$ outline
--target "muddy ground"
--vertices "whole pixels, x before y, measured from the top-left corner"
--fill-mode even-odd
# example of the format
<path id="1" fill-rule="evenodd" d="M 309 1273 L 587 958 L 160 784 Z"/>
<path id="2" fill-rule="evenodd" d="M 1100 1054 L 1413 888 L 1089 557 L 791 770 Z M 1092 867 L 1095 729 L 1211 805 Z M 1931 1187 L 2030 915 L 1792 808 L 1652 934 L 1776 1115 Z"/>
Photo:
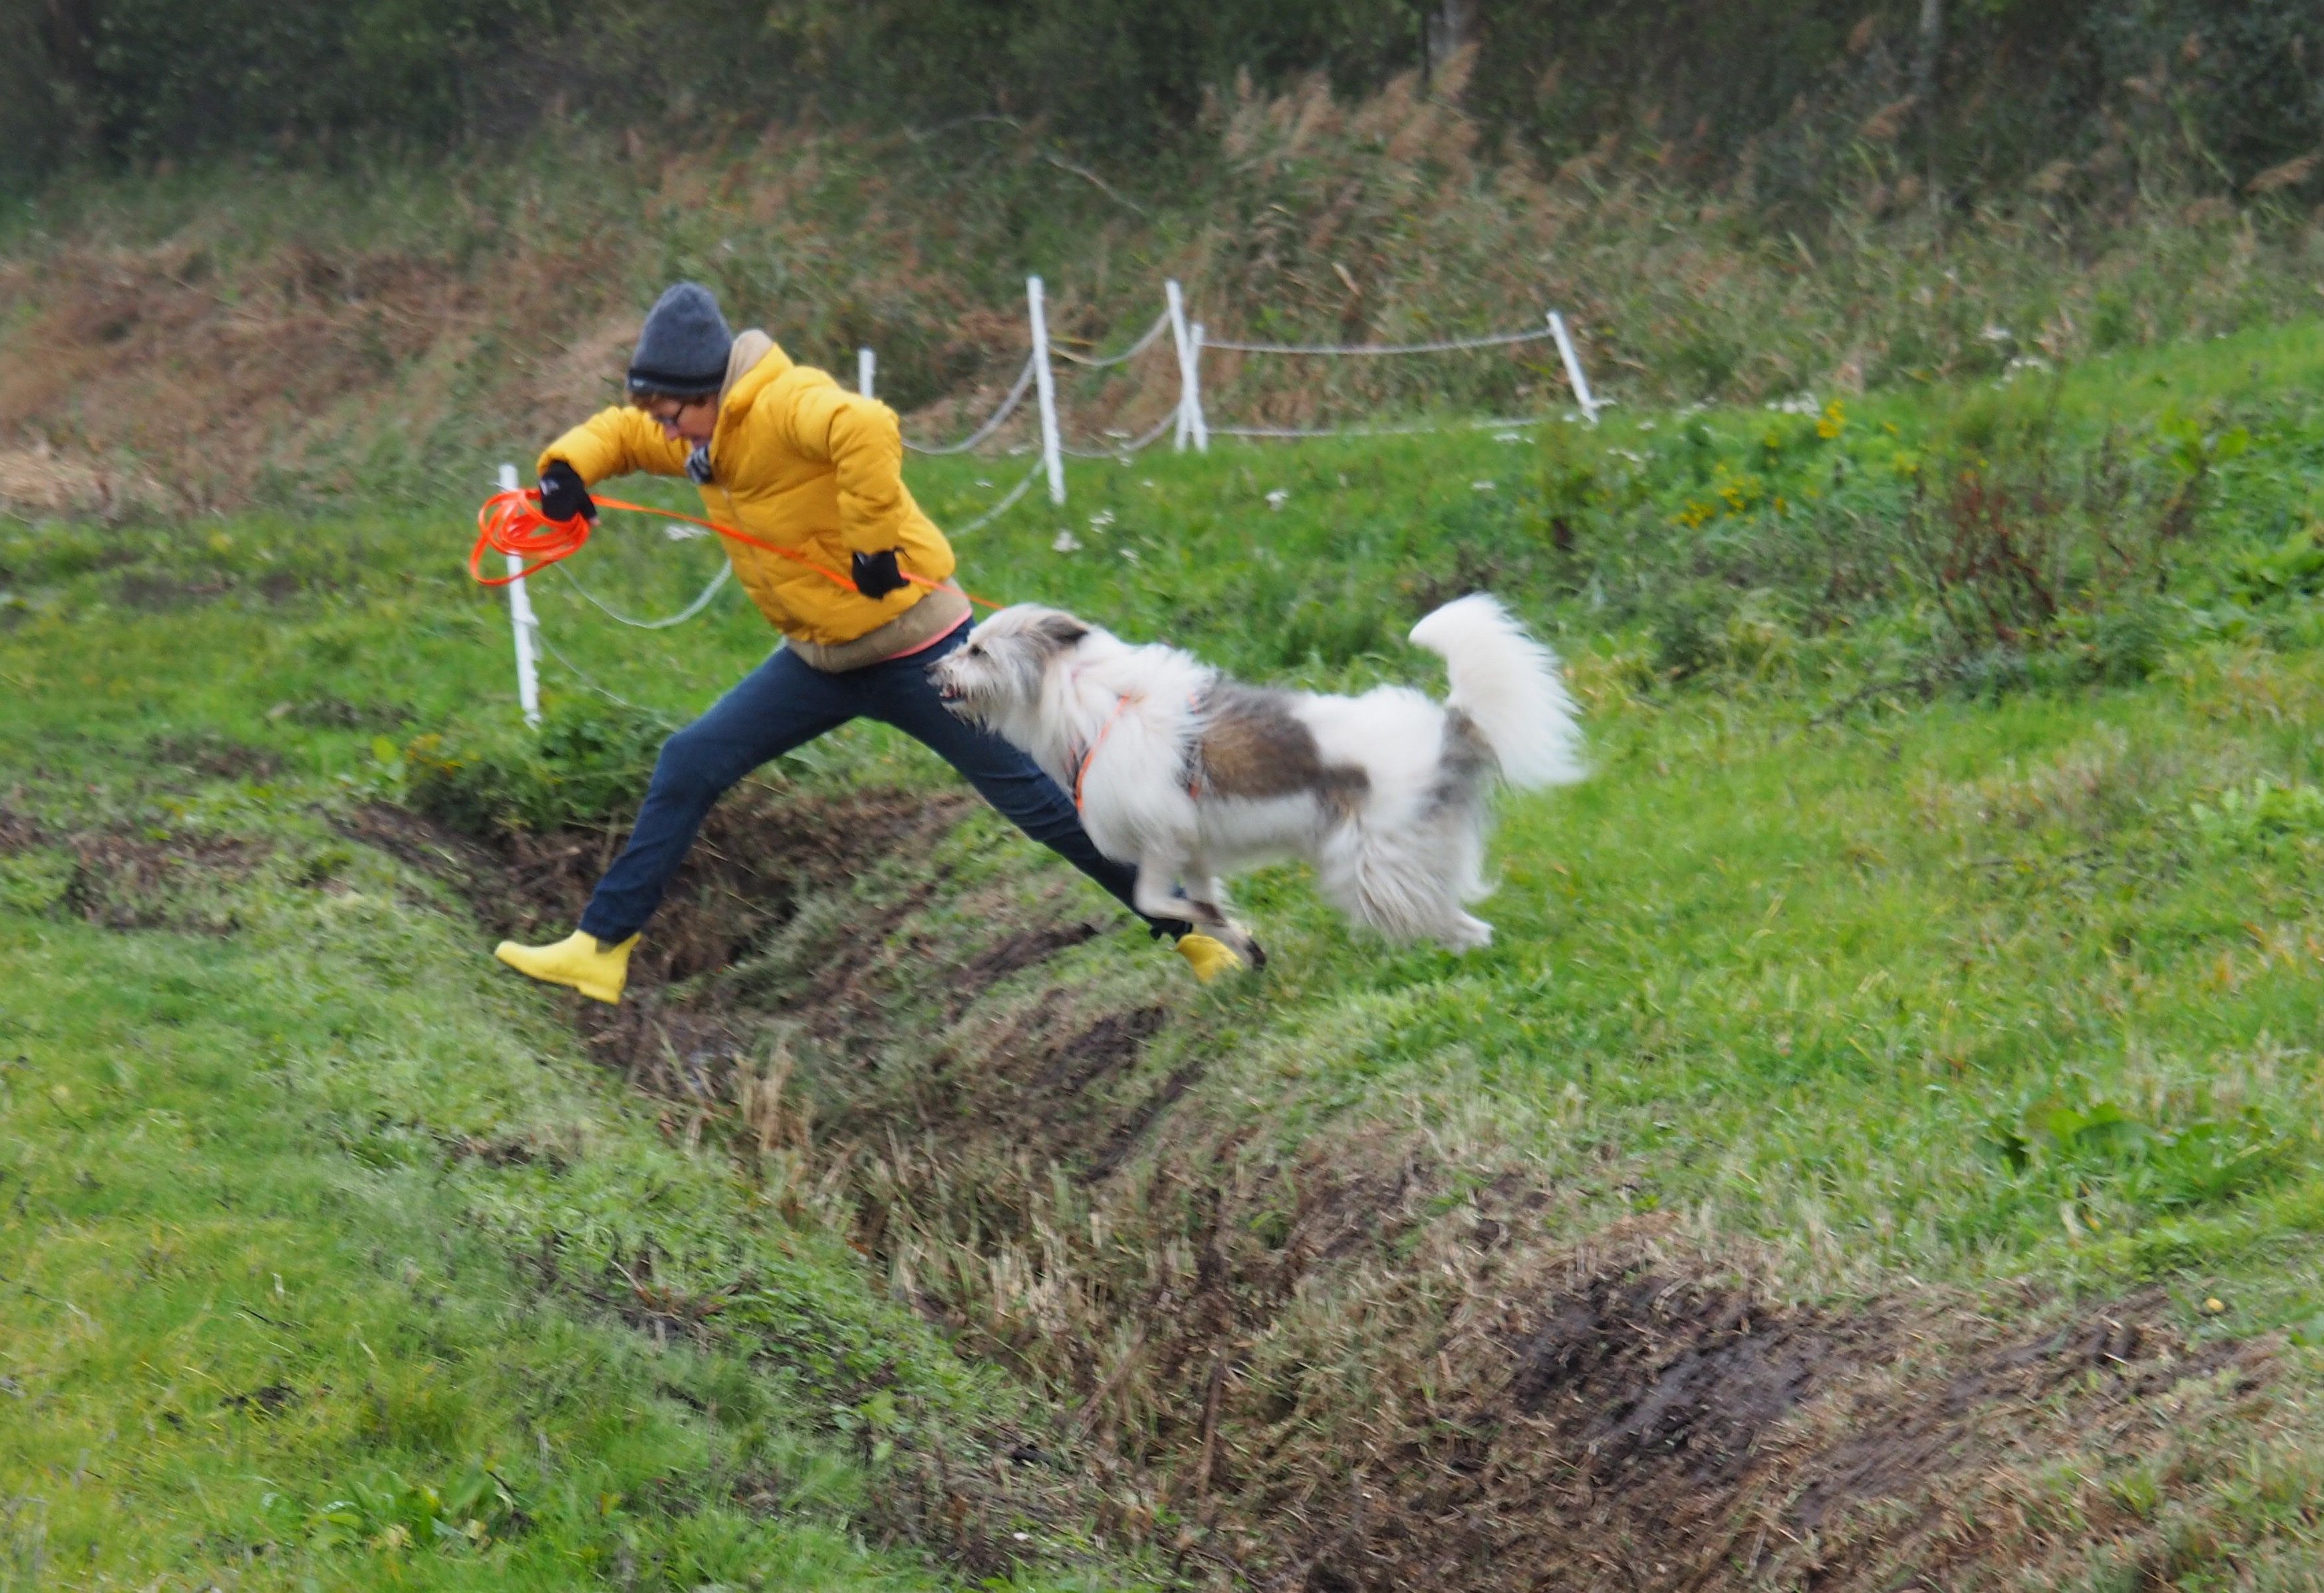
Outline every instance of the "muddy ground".
<path id="1" fill-rule="evenodd" d="M 856 876 L 875 848 L 913 858 L 965 811 L 962 800 L 881 792 L 812 804 L 760 795 L 722 807 L 639 955 L 632 997 L 617 1012 L 576 1000 L 574 1018 L 594 1055 L 668 1104 L 666 1131 L 724 1137 L 746 1164 L 779 1155 L 800 1211 L 843 1226 L 904 1297 L 957 1339 L 1045 1385 L 1071 1415 L 1061 1432 L 1019 1445 L 1017 1464 L 1065 1470 L 1109 1536 L 1155 1546 L 1188 1579 L 1303 1589 L 1944 1588 L 2007 1584 L 2107 1552 L 2139 1586 L 2168 1581 L 2174 1563 L 2146 1501 L 2106 1479 L 2264 1401 L 2273 1343 L 2190 1339 L 2159 1290 L 2093 1303 L 2028 1291 L 1981 1299 L 1903 1282 L 1882 1296 L 1840 1303 L 1786 1300 L 1748 1248 L 1705 1249 L 1664 1219 L 1594 1225 L 1522 1165 L 1452 1167 L 1389 1131 L 1351 1127 L 1279 1151 L 1249 1110 L 1206 1093 L 1197 1008 L 1094 982 L 1073 953 L 1118 924 L 1068 880 L 1035 905 L 908 868 Z M 597 832 L 478 840 L 385 806 L 358 815 L 349 833 L 454 884 L 493 932 L 563 934 L 620 837 Z M 949 1483 L 926 1481 L 914 1530 L 941 1528 Z"/>
<path id="2" fill-rule="evenodd" d="M 6 806 L 0 806 L 0 856 L 33 864 L 10 881 L 13 905 L 68 914 L 102 926 L 124 930 L 162 929 L 212 935 L 233 935 L 240 923 L 213 884 L 247 874 L 268 850 L 263 843 L 227 837 L 157 833 L 132 826 L 57 831 Z"/>

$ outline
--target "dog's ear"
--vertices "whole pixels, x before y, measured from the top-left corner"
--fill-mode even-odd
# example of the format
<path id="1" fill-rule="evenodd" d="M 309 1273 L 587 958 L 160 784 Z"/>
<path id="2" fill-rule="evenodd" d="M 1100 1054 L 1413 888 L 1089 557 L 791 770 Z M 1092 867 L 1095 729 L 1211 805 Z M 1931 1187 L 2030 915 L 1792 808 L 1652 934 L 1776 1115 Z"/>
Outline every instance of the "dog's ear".
<path id="1" fill-rule="evenodd" d="M 1050 650 L 1059 652 L 1070 650 L 1090 633 L 1090 627 L 1074 616 L 1064 612 L 1053 612 L 1043 615 L 1030 629 L 1031 633 Z"/>

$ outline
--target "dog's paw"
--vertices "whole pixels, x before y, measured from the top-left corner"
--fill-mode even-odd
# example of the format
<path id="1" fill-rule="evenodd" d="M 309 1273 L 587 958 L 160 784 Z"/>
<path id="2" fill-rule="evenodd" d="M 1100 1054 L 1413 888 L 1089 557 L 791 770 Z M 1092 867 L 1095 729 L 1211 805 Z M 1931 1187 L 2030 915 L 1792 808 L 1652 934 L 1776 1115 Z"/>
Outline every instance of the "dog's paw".
<path id="1" fill-rule="evenodd" d="M 1254 969 L 1264 968 L 1268 961 L 1267 953 L 1248 928 L 1240 923 L 1229 920 L 1216 931 L 1220 938 L 1231 947 L 1246 964 Z"/>
<path id="2" fill-rule="evenodd" d="M 1490 925 L 1471 916 L 1464 915 L 1441 937 L 1442 944 L 1453 952 L 1463 953 L 1485 948 L 1492 943 L 1493 932 Z"/>

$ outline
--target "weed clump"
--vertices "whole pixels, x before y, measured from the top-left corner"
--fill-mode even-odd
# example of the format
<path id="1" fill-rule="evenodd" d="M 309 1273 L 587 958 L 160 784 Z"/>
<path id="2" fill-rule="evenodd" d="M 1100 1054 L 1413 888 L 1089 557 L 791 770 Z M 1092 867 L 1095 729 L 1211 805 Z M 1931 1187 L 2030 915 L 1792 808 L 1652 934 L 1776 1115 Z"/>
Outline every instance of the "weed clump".
<path id="1" fill-rule="evenodd" d="M 1779 404 L 1757 421 L 1692 417 L 1666 432 L 1642 424 L 1635 446 L 1604 445 L 1572 428 L 1553 428 L 1541 447 L 1528 513 L 1560 590 L 1644 632 L 1653 669 L 1663 681 L 1751 687 L 1806 669 L 1869 694 L 1904 686 L 1989 696 L 2034 686 L 2137 682 L 2159 671 L 2207 600 L 2264 605 L 2324 583 L 2324 557 L 2304 533 L 2262 551 L 2238 549 L 2221 514 L 2224 470 L 2250 447 L 2250 431 L 2219 414 L 2165 413 L 2139 434 L 2117 425 L 2078 429 L 2059 414 L 2056 398 L 2015 387 L 1970 395 L 1914 435 L 1894 422 L 1868 426 L 1843 400 Z"/>
<path id="2" fill-rule="evenodd" d="M 2267 1184 L 2286 1172 L 2292 1141 L 2260 1109 L 2220 1110 L 2207 1100 L 2196 1101 L 2189 1119 L 2175 1124 L 2161 1122 L 2104 1099 L 2076 1107 L 2052 1094 L 1989 1125 L 1986 1143 L 1995 1158 L 2043 1198 L 2067 1202 L 2080 1226 L 2096 1229 L 2109 1216 L 2117 1227 L 2147 1213 L 2187 1211 L 2234 1199 Z"/>
<path id="3" fill-rule="evenodd" d="M 440 733 L 423 734 L 401 749 L 383 743 L 381 760 L 401 776 L 404 801 L 414 810 L 464 834 L 484 839 L 514 831 L 541 835 L 566 827 L 599 827 L 624 815 L 642 795 L 668 727 L 642 710 L 592 705 L 560 709 L 549 716 L 538 737 L 504 736 L 465 745 L 451 743 Z"/>

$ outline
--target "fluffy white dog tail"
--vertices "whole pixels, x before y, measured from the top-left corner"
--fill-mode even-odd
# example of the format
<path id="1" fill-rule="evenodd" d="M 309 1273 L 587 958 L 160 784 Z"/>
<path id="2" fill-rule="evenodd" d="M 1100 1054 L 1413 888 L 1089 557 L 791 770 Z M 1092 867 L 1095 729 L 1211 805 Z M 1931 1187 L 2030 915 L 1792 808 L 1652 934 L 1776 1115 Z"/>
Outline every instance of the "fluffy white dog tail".
<path id="1" fill-rule="evenodd" d="M 1558 659 L 1549 649 L 1532 639 L 1491 594 L 1475 594 L 1452 601 L 1424 617 L 1410 631 L 1410 641 L 1444 658 L 1452 684 L 1447 705 L 1465 714 L 1477 727 L 1494 753 L 1506 781 L 1522 789 L 1578 782 L 1585 774 L 1576 709 L 1562 678 Z"/>

